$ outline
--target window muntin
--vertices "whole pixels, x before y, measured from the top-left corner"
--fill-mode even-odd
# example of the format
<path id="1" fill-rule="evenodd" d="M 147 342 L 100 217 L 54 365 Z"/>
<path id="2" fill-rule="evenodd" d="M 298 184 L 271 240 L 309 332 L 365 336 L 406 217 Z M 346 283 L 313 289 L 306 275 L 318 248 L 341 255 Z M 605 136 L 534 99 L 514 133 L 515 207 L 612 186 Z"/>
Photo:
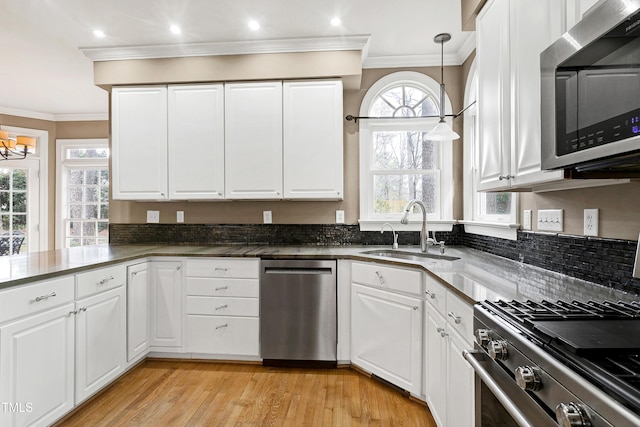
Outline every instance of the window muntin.
<path id="1" fill-rule="evenodd" d="M 27 240 L 28 227 L 27 229 L 28 199 L 28 176 L 29 170 L 20 168 L 0 168 L 0 239 L 3 239 L 0 255 L 10 255 L 16 253 L 26 253 L 28 250 Z"/>
<path id="2" fill-rule="evenodd" d="M 385 76 L 373 85 L 365 96 L 360 113 L 373 118 L 360 122 L 360 200 L 360 224 L 362 229 L 376 229 L 382 222 L 397 221 L 402 217 L 402 209 L 410 199 L 416 198 L 423 201 L 427 207 L 429 220 L 453 220 L 452 159 L 451 143 L 430 141 L 426 136 L 439 120 L 438 97 L 439 83 L 423 74 L 412 72 L 399 72 Z M 421 213 L 416 209 L 410 217 L 412 222 L 421 220 Z M 445 99 L 446 111 L 450 112 L 450 103 Z"/>
<path id="3" fill-rule="evenodd" d="M 60 216 L 59 225 L 61 232 L 59 238 L 60 246 L 65 247 L 87 246 L 104 243 L 108 243 L 109 207 L 109 171 L 108 167 L 109 149 L 106 140 L 64 140 L 59 142 L 59 154 L 60 206 L 58 210 Z"/>

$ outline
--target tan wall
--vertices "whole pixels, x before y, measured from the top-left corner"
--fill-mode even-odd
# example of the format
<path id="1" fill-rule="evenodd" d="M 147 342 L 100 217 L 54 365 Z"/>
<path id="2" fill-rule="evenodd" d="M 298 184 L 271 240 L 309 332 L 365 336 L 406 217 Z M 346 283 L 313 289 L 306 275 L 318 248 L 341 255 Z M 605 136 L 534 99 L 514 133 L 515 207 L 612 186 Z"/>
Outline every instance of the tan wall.
<path id="1" fill-rule="evenodd" d="M 185 223 L 229 224 L 262 223 L 262 210 L 271 210 L 273 214 L 273 222 L 287 224 L 314 224 L 335 223 L 335 210 L 345 210 L 345 223 L 356 224 L 359 218 L 359 141 L 358 124 L 344 121 L 344 200 L 337 202 L 237 201 L 227 202 L 142 202 L 112 201 L 110 208 L 110 220 L 114 223 L 146 223 L 146 210 L 160 210 L 160 223 L 176 223 L 176 211 L 185 211 Z M 384 75 L 401 70 L 395 69 L 363 69 L 361 90 L 344 90 L 344 114 L 359 115 L 360 106 L 367 89 Z M 462 218 L 462 142 L 457 140 L 454 144 L 454 161 L 456 165 L 454 173 L 455 184 L 454 197 L 454 218 Z M 446 67 L 445 82 L 455 112 L 461 108 L 462 93 L 461 89 L 462 75 L 460 67 Z M 410 70 L 424 73 L 439 81 L 441 71 L 437 68 L 414 68 Z M 462 123 L 460 119 L 454 123 L 454 129 L 462 134 Z"/>
<path id="2" fill-rule="evenodd" d="M 487 0 L 461 0 L 461 19 L 462 29 L 465 31 L 475 31 L 475 19 L 479 11 L 486 1 Z"/>

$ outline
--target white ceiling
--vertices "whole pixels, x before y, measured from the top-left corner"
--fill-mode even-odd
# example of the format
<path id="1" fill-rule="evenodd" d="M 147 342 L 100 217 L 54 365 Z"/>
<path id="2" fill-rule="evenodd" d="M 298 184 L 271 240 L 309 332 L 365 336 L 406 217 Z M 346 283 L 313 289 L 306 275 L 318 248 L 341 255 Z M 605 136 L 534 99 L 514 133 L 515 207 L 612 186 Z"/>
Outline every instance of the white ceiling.
<path id="1" fill-rule="evenodd" d="M 107 92 L 93 85 L 93 70 L 90 50 L 79 48 L 96 48 L 119 53 L 117 48 L 165 45 L 173 50 L 206 44 L 226 47 L 225 53 L 233 53 L 233 49 L 270 42 L 271 46 L 304 45 L 314 41 L 354 39 L 346 36 L 367 36 L 368 40 L 363 59 L 364 68 L 440 65 L 440 45 L 433 42 L 433 37 L 440 32 L 452 33 L 452 40 L 444 45 L 445 65 L 460 65 L 474 47 L 473 33 L 461 31 L 460 0 L 124 0 L 0 0 L 2 64 L 0 68 L 0 113 L 53 120 L 106 119 L 108 108 Z M 250 19 L 256 19 L 262 27 L 256 31 L 249 30 L 247 24 Z M 182 27 L 182 34 L 176 35 L 168 31 L 171 23 Z M 93 29 L 102 29 L 107 36 L 99 40 L 92 34 Z M 341 17 L 342 23 L 338 28 L 328 22 L 335 16 Z"/>

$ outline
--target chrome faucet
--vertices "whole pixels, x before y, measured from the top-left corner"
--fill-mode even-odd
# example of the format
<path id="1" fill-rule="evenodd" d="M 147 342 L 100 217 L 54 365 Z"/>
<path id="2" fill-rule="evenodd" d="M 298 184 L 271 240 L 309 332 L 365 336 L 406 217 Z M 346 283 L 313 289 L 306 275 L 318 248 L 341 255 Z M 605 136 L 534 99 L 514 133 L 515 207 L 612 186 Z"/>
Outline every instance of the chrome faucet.
<path id="1" fill-rule="evenodd" d="M 397 238 L 398 240 L 398 235 L 395 231 L 393 227 L 390 223 L 384 223 L 381 228 L 380 233 L 383 234 L 385 226 L 387 226 L 391 229 L 393 237 L 393 243 L 392 248 L 394 249 L 398 249 L 398 245 Z"/>
<path id="2" fill-rule="evenodd" d="M 420 246 L 421 252 L 427 252 L 428 246 L 439 245 L 441 254 L 444 254 L 445 250 L 445 242 L 443 241 L 439 242 L 432 238 L 428 237 L 427 224 L 427 215 L 426 208 L 423 202 L 417 199 L 413 199 L 408 202 L 404 209 L 404 214 L 400 221 L 403 224 L 408 224 L 408 215 L 414 205 L 418 205 L 422 212 L 422 225 L 420 233 Z"/>

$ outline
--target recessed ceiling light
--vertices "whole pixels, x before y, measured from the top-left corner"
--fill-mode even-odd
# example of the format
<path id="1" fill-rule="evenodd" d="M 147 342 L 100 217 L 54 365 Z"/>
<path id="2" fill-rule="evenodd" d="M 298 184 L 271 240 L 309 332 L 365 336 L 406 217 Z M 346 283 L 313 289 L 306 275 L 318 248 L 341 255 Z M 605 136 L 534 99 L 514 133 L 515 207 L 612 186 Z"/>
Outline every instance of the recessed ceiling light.
<path id="1" fill-rule="evenodd" d="M 255 20 L 250 20 L 248 24 L 249 28 L 254 31 L 258 30 L 260 28 L 260 24 Z"/>
<path id="2" fill-rule="evenodd" d="M 338 17 L 334 17 L 330 22 L 332 26 L 340 26 L 341 24 L 341 19 Z"/>
<path id="3" fill-rule="evenodd" d="M 103 38 L 105 37 L 105 33 L 101 30 L 96 30 L 98 29 L 94 30 L 93 31 L 94 36 L 99 38 Z"/>
<path id="4" fill-rule="evenodd" d="M 181 32 L 181 28 L 176 25 L 171 25 L 170 30 L 173 34 L 180 34 Z"/>

